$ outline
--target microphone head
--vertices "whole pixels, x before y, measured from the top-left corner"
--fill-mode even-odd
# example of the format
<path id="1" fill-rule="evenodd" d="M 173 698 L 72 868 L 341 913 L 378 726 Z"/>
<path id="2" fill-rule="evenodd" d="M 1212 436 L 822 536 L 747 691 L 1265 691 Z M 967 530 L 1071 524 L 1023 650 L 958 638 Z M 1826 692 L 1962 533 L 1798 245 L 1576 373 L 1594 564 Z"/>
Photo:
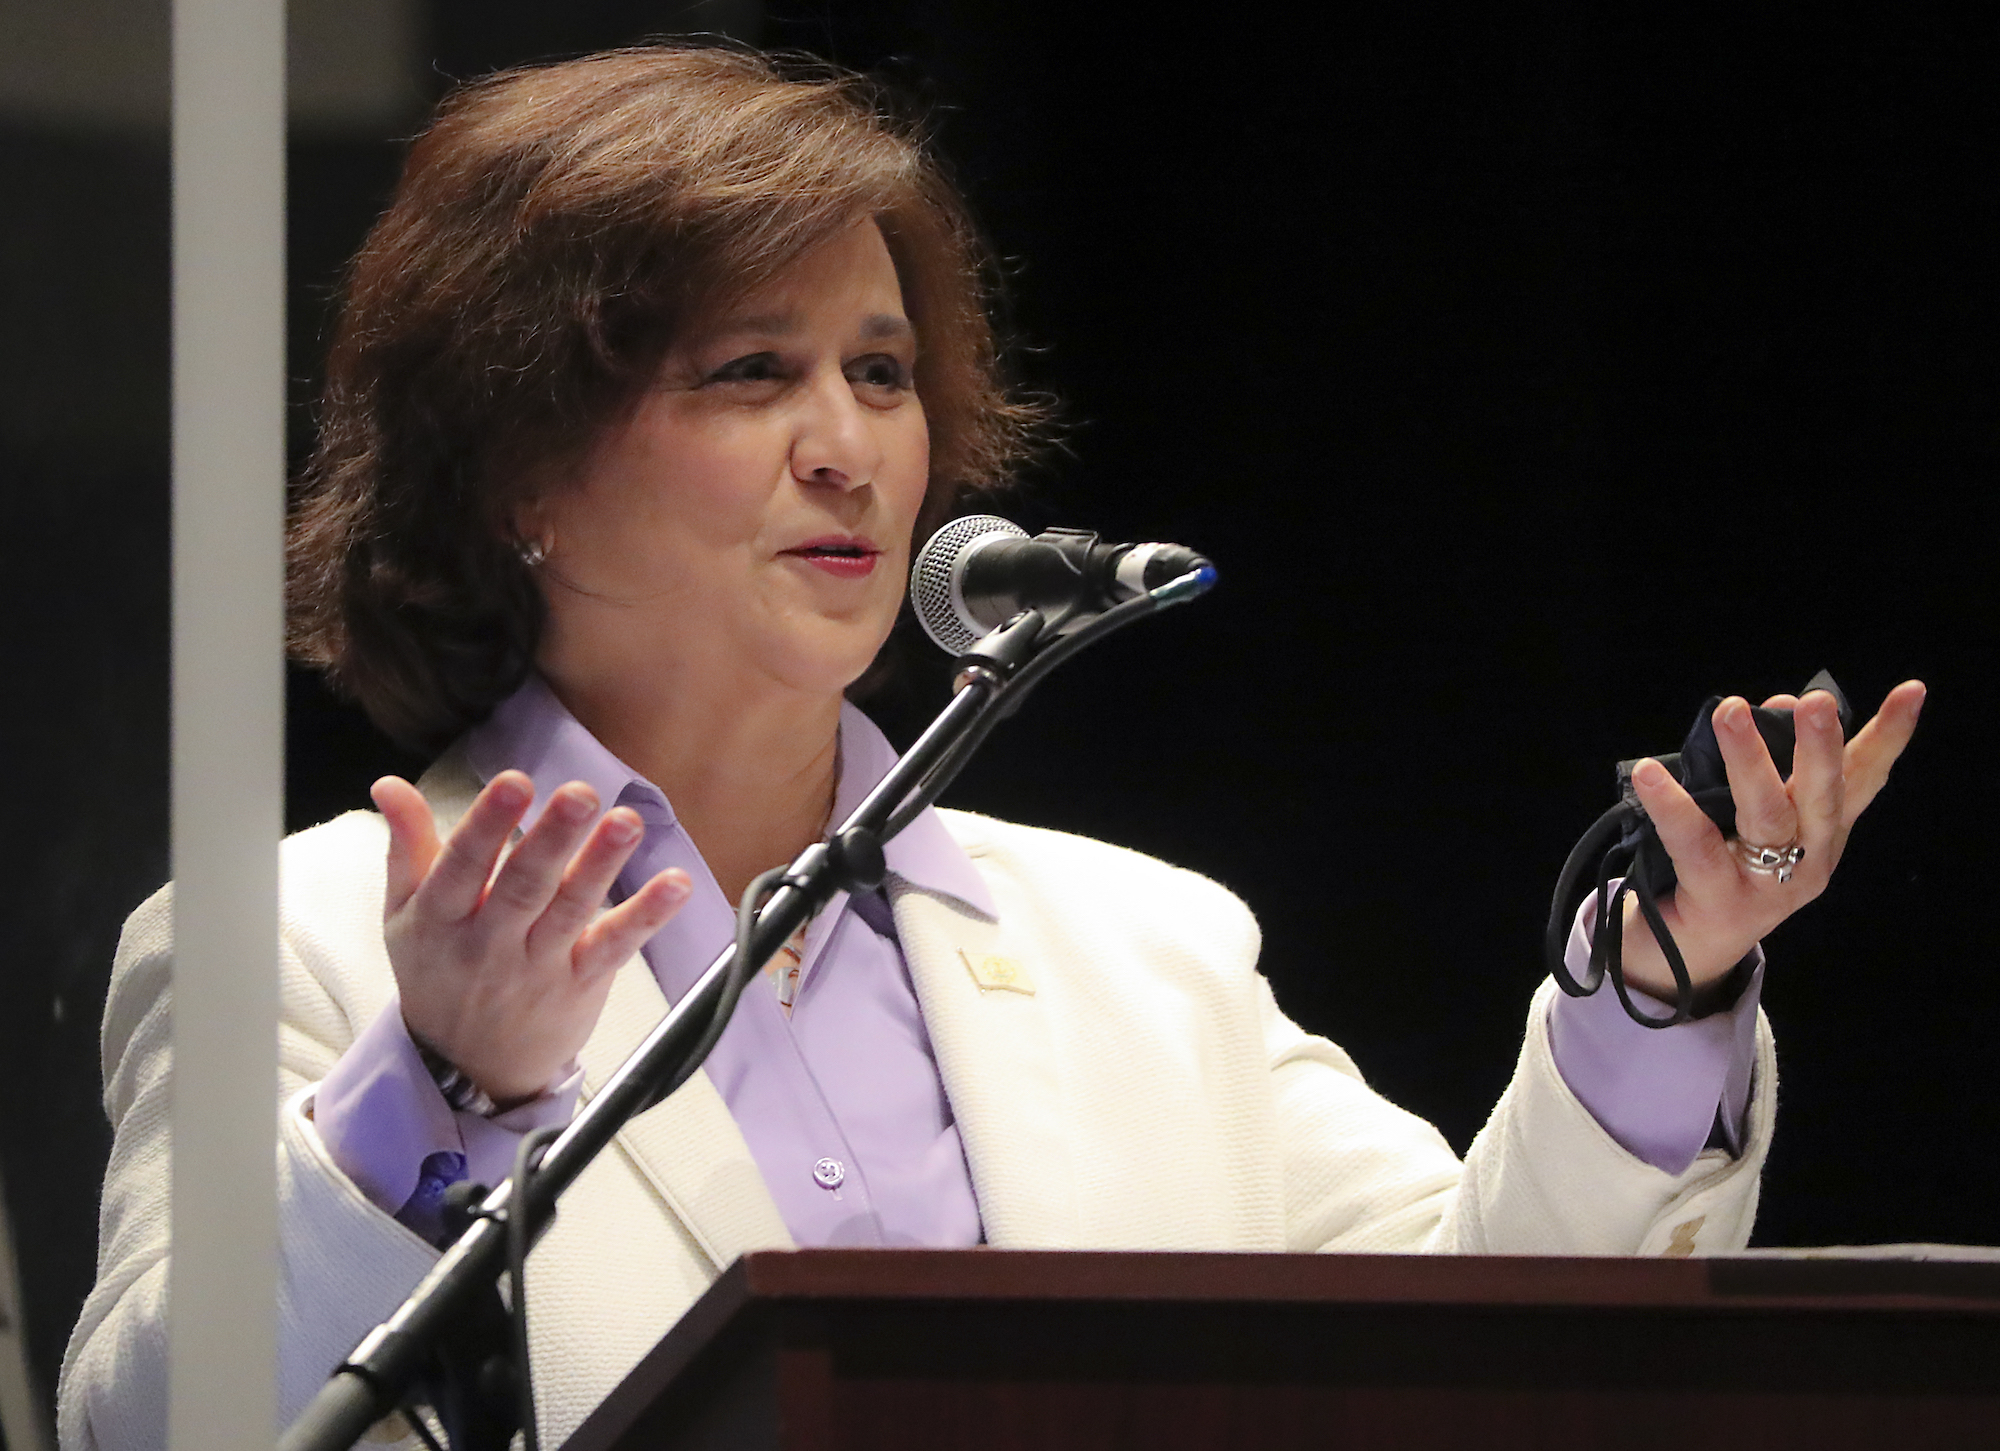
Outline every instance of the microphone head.
<path id="1" fill-rule="evenodd" d="M 947 653 L 956 656 L 970 648 L 989 629 L 972 616 L 962 593 L 965 562 L 984 545 L 1000 539 L 1028 539 L 1026 531 L 1007 519 L 989 515 L 972 515 L 953 520 L 942 526 L 920 550 L 913 565 L 910 582 L 910 598 L 918 620 L 931 640 Z"/>

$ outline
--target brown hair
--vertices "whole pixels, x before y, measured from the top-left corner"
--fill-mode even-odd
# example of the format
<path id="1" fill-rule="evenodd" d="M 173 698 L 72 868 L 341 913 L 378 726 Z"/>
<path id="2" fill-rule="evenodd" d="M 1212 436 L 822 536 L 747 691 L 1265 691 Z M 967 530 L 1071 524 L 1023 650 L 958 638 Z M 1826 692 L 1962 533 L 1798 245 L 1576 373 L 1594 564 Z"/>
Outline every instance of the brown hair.
<path id="1" fill-rule="evenodd" d="M 723 48 L 646 47 L 498 74 L 455 91 L 413 146 L 392 202 L 351 264 L 289 548 L 290 642 L 402 745 L 434 749 L 482 718 L 526 677 L 539 641 L 545 609 L 509 523 L 521 503 L 549 486 L 649 382 L 679 326 L 756 288 L 860 215 L 877 220 L 895 261 L 919 345 L 914 379 L 931 431 L 931 478 L 918 533 L 942 523 L 966 490 L 997 485 L 1027 450 L 1044 411 L 1002 387 L 986 305 L 990 263 L 957 194 L 910 125 L 891 118 L 877 93 L 855 76 Z"/>

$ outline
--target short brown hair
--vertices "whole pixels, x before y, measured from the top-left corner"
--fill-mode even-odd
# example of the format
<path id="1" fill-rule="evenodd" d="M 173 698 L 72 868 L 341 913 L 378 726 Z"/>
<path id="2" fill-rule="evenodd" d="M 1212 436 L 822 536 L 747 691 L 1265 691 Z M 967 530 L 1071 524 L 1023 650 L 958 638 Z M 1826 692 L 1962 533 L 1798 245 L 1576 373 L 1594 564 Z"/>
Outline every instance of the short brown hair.
<path id="1" fill-rule="evenodd" d="M 456 90 L 412 147 L 393 200 L 351 264 L 289 547 L 290 642 L 294 655 L 321 666 L 398 743 L 433 750 L 478 721 L 527 676 L 543 629 L 544 603 L 512 537 L 511 519 L 640 394 L 681 325 L 756 288 L 860 215 L 878 221 L 895 261 L 919 345 L 914 379 L 931 431 L 931 479 L 918 530 L 942 523 L 966 490 L 999 484 L 1031 444 L 1043 410 L 1003 387 L 986 306 L 993 269 L 959 197 L 911 124 L 894 118 L 868 82 L 830 68 L 726 49 L 656 46 L 501 73 Z"/>

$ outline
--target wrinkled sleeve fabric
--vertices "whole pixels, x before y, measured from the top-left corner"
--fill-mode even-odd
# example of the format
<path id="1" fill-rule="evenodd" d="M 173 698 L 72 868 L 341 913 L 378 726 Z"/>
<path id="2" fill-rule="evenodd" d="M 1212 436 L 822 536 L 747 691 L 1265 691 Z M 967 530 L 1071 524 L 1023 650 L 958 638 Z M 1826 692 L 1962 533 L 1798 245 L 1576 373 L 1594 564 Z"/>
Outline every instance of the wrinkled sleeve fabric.
<path id="1" fill-rule="evenodd" d="M 396 1001 L 387 1003 L 333 1067 L 315 1093 L 314 1126 L 333 1162 L 375 1206 L 391 1214 L 428 1241 L 436 1242 L 442 1230 L 437 1191 L 461 1178 L 493 1186 L 510 1174 L 520 1137 L 535 1128 L 564 1126 L 573 1115 L 583 1079 L 579 1067 L 539 1098 L 491 1118 L 451 1109 L 424 1065 Z"/>
<path id="2" fill-rule="evenodd" d="M 417 1189 L 420 1167 L 435 1153 L 465 1151 L 456 1117 L 430 1077 L 407 1031 L 398 1003 L 391 1001 L 380 1011 L 329 1072 L 315 1094 L 314 1125 L 332 1161 L 375 1206 L 393 1215 L 399 1213 Z"/>
<path id="3" fill-rule="evenodd" d="M 1551 1051 L 1564 1082 L 1611 1137 L 1643 1161 L 1670 1174 L 1683 1173 L 1708 1146 L 1717 1123 L 1731 1152 L 1742 1152 L 1757 1055 L 1764 962 L 1761 948 L 1755 950 L 1748 982 L 1730 1008 L 1665 1029 L 1651 1029 L 1632 1021 L 1608 983 L 1586 999 L 1558 993 L 1552 997 L 1548 1026 Z M 1579 909 L 1564 956 L 1571 974 L 1580 979 L 1587 968 L 1597 906 L 1594 892 Z"/>
<path id="4" fill-rule="evenodd" d="M 1677 1173 L 1654 1166 L 1617 1141 L 1571 1088 L 1556 1065 L 1548 1036 L 1555 986 L 1546 981 L 1535 995 L 1513 1077 L 1461 1163 L 1431 1126 L 1373 1094 L 1343 1050 L 1291 1023 L 1264 989 L 1265 1042 L 1274 1080 L 1288 1247 L 1296 1250 L 1531 1254 L 1680 1255 L 1730 1252 L 1748 1242 L 1774 1119 L 1776 1068 L 1769 1032 L 1760 1015 L 1755 1021 L 1756 1061 L 1741 1153 L 1704 1149 Z"/>

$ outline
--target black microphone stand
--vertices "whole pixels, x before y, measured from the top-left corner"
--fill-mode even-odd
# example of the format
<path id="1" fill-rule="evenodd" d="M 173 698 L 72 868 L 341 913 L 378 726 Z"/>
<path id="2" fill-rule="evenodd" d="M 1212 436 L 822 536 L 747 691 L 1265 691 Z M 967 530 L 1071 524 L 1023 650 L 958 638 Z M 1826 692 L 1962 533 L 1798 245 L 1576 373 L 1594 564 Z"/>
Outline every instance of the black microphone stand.
<path id="1" fill-rule="evenodd" d="M 508 1223 L 518 1214 L 530 1244 L 552 1220 L 557 1200 L 627 1121 L 662 1100 L 695 1073 L 718 1031 L 717 1010 L 727 1008 L 741 944 L 734 944 L 718 957 L 540 1157 L 523 1190 L 512 1177 L 485 1196 L 467 1227 L 394 1314 L 365 1337 L 280 1438 L 279 1451 L 344 1451 L 421 1386 L 459 1451 L 504 1451 L 520 1424 L 520 1383 L 529 1367 L 513 1363 L 509 1316 L 497 1286 L 508 1259 Z M 871 891 L 884 879 L 883 847 L 941 793 L 996 724 L 1056 665 L 1112 630 L 1207 591 L 1215 571 L 1203 567 L 1079 624 L 1027 610 L 962 654 L 953 699 L 832 837 L 807 847 L 785 870 L 749 932 L 748 963 L 765 963 L 836 891 Z"/>

